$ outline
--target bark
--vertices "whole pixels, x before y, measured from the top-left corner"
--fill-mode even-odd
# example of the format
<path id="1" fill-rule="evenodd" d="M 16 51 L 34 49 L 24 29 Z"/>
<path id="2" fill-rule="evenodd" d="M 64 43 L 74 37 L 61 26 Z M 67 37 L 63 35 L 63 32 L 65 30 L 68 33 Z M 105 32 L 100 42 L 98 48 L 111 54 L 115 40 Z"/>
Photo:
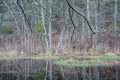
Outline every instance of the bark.
<path id="1" fill-rule="evenodd" d="M 23 15 L 25 22 L 26 26 L 30 27 L 27 29 L 30 30 L 30 35 L 32 32 L 32 27 L 25 13 L 23 8 L 22 7 L 20 3 L 20 0 L 17 0 L 17 4 L 19 7 Z"/>
<path id="2" fill-rule="evenodd" d="M 73 29 L 71 37 L 71 42 L 72 44 L 74 33 L 75 35 L 75 28 L 76 30 L 75 24 L 73 20 L 73 16 L 70 6 L 69 9 L 69 16 L 73 26 Z"/>
<path id="3" fill-rule="evenodd" d="M 51 41 L 52 33 L 52 26 L 51 22 L 52 16 L 52 0 L 48 0 L 49 8 L 49 34 L 48 32 L 49 40 L 49 50 L 51 50 L 52 46 L 52 39 Z"/>
<path id="4" fill-rule="evenodd" d="M 65 29 L 65 27 L 64 27 L 60 35 L 60 40 L 58 41 L 57 50 L 61 48 L 60 47 L 62 43 L 64 33 Z"/>
<path id="5" fill-rule="evenodd" d="M 70 8 L 79 15 L 83 17 L 87 23 L 88 25 L 88 26 L 92 32 L 94 35 L 95 33 L 92 28 L 89 22 L 86 17 L 82 14 L 80 13 L 72 7 L 68 0 L 66 0 L 67 3 Z"/>
<path id="6" fill-rule="evenodd" d="M 87 18 L 89 22 L 90 20 L 90 4 L 89 0 L 87 0 Z"/>
<path id="7" fill-rule="evenodd" d="M 45 39 L 47 47 L 48 50 L 48 41 L 47 36 L 47 32 L 45 24 L 45 20 L 43 8 L 42 6 L 41 9 L 42 21 L 44 29 L 45 35 Z M 41 5 L 43 5 L 43 0 L 41 0 Z"/>
<path id="8" fill-rule="evenodd" d="M 85 40 L 86 36 L 86 35 L 85 31 L 86 33 L 85 22 L 83 18 L 82 21 L 82 26 L 81 39 L 81 47 L 80 45 L 81 49 L 84 49 L 85 48 L 85 44 L 86 38 Z"/>
<path id="9" fill-rule="evenodd" d="M 99 7 L 99 0 L 96 0 L 95 7 L 95 31 L 98 32 L 98 13 L 100 8 Z M 98 34 L 94 35 L 94 50 L 97 45 L 97 40 L 98 42 L 97 38 L 98 40 Z"/>
<path id="10" fill-rule="evenodd" d="M 114 13 L 114 35 L 116 39 L 117 37 L 117 35 L 118 31 L 117 33 L 118 27 L 117 23 L 118 19 L 117 21 L 118 13 L 118 2 L 119 1 L 115 0 L 115 5 L 114 10 L 115 8 Z M 115 52 L 117 50 L 117 46 L 115 44 Z M 116 43 L 117 43 L 117 40 L 113 41 Z"/>
<path id="11" fill-rule="evenodd" d="M 118 12 L 118 2 L 119 1 L 115 0 L 115 5 L 114 10 L 115 8 L 114 13 L 114 34 L 116 38 L 117 36 L 117 29 L 118 31 L 117 20 L 118 22 L 117 18 L 118 14 L 117 16 Z"/>

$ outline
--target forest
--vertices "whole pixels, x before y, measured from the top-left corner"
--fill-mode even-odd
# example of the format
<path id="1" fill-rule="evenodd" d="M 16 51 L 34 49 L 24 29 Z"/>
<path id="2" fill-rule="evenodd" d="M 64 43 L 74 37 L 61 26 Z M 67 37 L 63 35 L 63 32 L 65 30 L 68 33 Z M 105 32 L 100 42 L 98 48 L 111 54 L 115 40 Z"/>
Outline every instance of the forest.
<path id="1" fill-rule="evenodd" d="M 84 52 L 87 54 L 87 52 L 97 54 L 95 53 L 100 54 L 113 53 L 119 55 L 120 49 L 120 21 L 119 23 L 120 17 L 119 13 L 120 9 L 120 1 L 115 0 L 104 0 L 106 1 L 98 0 L 78 0 L 76 1 L 70 0 L 21 0 L 1 0 L 0 3 L 0 50 L 4 52 L 5 51 L 11 51 L 16 52 L 17 50 L 17 54 L 22 54 L 20 53 L 29 54 L 38 54 L 42 53 L 46 54 L 47 53 L 57 54 L 66 53 L 64 54 Z"/>
<path id="2" fill-rule="evenodd" d="M 0 65 L 0 80 L 120 80 L 120 72 L 119 74 L 120 68 L 120 11 L 120 0 L 0 0 Z"/>

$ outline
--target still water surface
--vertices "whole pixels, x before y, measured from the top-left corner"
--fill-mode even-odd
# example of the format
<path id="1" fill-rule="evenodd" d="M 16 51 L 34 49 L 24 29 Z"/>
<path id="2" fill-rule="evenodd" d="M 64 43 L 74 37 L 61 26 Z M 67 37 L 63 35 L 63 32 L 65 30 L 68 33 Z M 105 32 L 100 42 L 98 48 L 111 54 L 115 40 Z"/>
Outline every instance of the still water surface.
<path id="1" fill-rule="evenodd" d="M 96 66 L 88 67 L 69 67 L 61 66 L 54 64 L 53 65 L 53 61 L 47 60 L 43 60 L 27 59 L 14 59 L 12 60 L 0 60 L 0 80 L 120 80 L 120 66 L 118 65 L 110 66 L 104 67 L 106 66 L 100 66 L 94 67 Z"/>

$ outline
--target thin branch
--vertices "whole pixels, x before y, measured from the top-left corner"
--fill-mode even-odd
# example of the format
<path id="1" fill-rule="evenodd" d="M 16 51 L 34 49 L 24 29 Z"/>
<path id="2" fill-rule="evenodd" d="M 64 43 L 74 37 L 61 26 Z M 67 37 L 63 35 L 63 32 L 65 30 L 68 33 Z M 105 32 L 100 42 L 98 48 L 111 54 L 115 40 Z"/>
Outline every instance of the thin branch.
<path id="1" fill-rule="evenodd" d="M 101 5 L 100 0 L 98 0 L 97 6 L 98 8 L 98 13 L 100 10 Z"/>
<path id="2" fill-rule="evenodd" d="M 31 33 L 32 33 L 32 28 L 30 23 L 29 20 L 28 20 L 23 8 L 22 7 L 19 2 L 19 0 L 17 0 L 17 4 L 21 10 L 24 17 L 25 21 L 27 24 L 29 28 Z"/>
<path id="3" fill-rule="evenodd" d="M 68 0 L 65 0 L 70 8 L 79 15 L 83 17 L 87 23 L 89 27 L 93 34 L 96 34 L 91 27 L 90 23 L 89 22 L 86 17 L 82 14 L 80 13 L 72 7 Z"/>
<path id="4" fill-rule="evenodd" d="M 43 9 L 43 10 L 49 14 L 50 14 L 48 10 L 39 2 L 41 1 L 36 0 L 36 1 Z"/>
<path id="5" fill-rule="evenodd" d="M 18 32 L 20 32 L 20 29 L 17 22 L 16 18 L 10 8 L 4 1 L 1 2 L 5 5 L 12 16 L 13 17 L 15 17 L 14 20 L 15 24 L 17 28 Z"/>
<path id="6" fill-rule="evenodd" d="M 74 22 L 72 18 L 73 16 L 73 15 L 70 9 L 71 9 L 69 6 L 69 16 L 71 21 L 73 25 L 73 31 L 71 37 L 71 43 L 75 32 L 76 27 Z"/>

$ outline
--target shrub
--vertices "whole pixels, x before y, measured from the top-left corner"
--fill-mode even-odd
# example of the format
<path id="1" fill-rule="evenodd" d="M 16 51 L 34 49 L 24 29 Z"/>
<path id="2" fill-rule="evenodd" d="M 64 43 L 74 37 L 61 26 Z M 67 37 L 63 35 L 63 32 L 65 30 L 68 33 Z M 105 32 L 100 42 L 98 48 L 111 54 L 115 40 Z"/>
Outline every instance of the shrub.
<path id="1" fill-rule="evenodd" d="M 4 27 L 1 31 L 2 34 L 5 35 L 10 35 L 14 33 L 16 31 L 11 27 Z"/>
<path id="2" fill-rule="evenodd" d="M 33 28 L 33 34 L 39 34 L 44 33 L 44 29 L 41 22 L 39 21 L 36 26 L 36 27 Z"/>

